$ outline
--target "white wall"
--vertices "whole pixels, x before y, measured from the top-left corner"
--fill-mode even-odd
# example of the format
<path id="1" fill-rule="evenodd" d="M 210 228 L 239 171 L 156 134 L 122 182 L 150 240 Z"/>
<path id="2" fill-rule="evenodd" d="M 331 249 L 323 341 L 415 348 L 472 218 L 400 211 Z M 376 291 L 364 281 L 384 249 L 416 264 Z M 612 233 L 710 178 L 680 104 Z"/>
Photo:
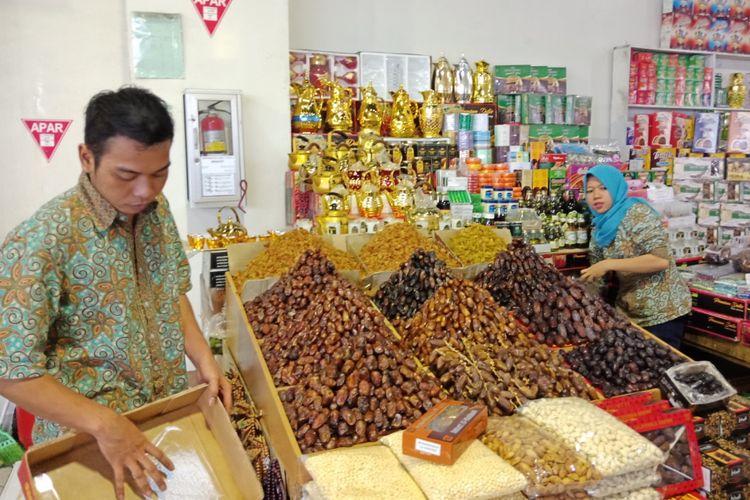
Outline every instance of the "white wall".
<path id="1" fill-rule="evenodd" d="M 594 97 L 591 134 L 592 138 L 608 136 L 609 99 L 611 86 L 611 50 L 614 46 L 628 44 L 650 47 L 658 47 L 662 0 L 464 0 L 380 0 L 368 2 L 345 0 L 290 0 L 290 48 L 354 52 L 365 51 L 406 52 L 431 55 L 434 59 L 444 54 L 454 64 L 463 52 L 471 63 L 483 58 L 492 64 L 527 64 L 568 67 L 568 88 L 570 92 Z"/>
<path id="2" fill-rule="evenodd" d="M 133 83 L 150 88 L 169 103 L 177 126 L 171 157 L 173 165 L 165 192 L 170 200 L 180 231 L 202 231 L 215 224 L 215 210 L 190 210 L 186 197 L 186 184 L 182 93 L 185 88 L 238 89 L 243 92 L 244 143 L 246 175 L 249 183 L 247 225 L 252 233 L 282 227 L 284 223 L 283 179 L 289 142 L 287 54 L 288 50 L 288 5 L 286 0 L 234 0 L 212 38 L 208 34 L 190 0 L 3 0 L 3 17 L 12 21 L 0 33 L 0 67 L 4 68 L 0 81 L 0 110 L 0 149 L 5 153 L 0 169 L 0 238 L 45 201 L 75 183 L 80 170 L 76 149 L 83 136 L 83 110 L 89 98 L 100 90 Z M 129 15 L 134 11 L 181 13 L 185 51 L 186 78 L 171 80 L 132 79 L 130 70 L 128 42 Z M 21 122 L 21 118 L 66 118 L 74 121 L 51 162 L 47 163 Z"/>

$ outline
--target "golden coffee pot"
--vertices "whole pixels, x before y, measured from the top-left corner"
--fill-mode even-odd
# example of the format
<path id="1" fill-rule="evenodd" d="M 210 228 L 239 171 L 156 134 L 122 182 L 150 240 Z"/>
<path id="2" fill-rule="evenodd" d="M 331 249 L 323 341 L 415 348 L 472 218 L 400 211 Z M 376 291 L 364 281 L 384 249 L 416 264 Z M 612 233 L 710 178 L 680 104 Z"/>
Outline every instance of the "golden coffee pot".
<path id="1" fill-rule="evenodd" d="M 384 99 L 380 98 L 370 82 L 367 87 L 361 87 L 361 102 L 358 117 L 358 122 L 360 126 L 360 133 L 367 133 L 379 135 L 385 112 L 385 104 Z"/>
<path id="2" fill-rule="evenodd" d="M 379 187 L 372 182 L 366 181 L 363 185 L 361 190 L 355 193 L 355 194 L 360 215 L 369 218 L 379 217 L 381 215 L 383 208 L 383 204 Z"/>
<path id="3" fill-rule="evenodd" d="M 320 89 L 314 87 L 306 77 L 303 84 L 291 83 L 291 91 L 297 98 L 292 115 L 292 128 L 293 132 L 301 133 L 308 132 L 317 132 L 321 127 L 322 123 L 321 112 L 323 105 L 322 95 Z"/>
<path id="4" fill-rule="evenodd" d="M 330 130 L 341 132 L 351 132 L 353 126 L 352 111 L 352 102 L 353 92 L 351 88 L 344 87 L 337 82 L 326 81 L 326 85 L 330 90 L 331 98 L 327 101 L 326 124 Z"/>
<path id="5" fill-rule="evenodd" d="M 292 142 L 292 151 L 289 155 L 288 166 L 291 171 L 298 171 L 311 161 L 311 155 L 317 155 L 320 151 L 320 147 L 314 143 L 310 143 L 306 137 L 302 136 L 296 136 Z M 301 141 L 303 145 L 299 145 Z M 309 175 L 313 175 L 311 171 Z"/>
<path id="6" fill-rule="evenodd" d="M 743 108 L 745 103 L 746 93 L 747 92 L 743 74 L 741 73 L 733 73 L 731 79 L 730 85 L 727 92 L 727 103 L 730 108 Z"/>
<path id="7" fill-rule="evenodd" d="M 433 88 L 441 99 L 443 103 L 453 103 L 454 77 L 453 68 L 445 56 L 441 56 L 434 65 L 433 82 Z"/>
<path id="8" fill-rule="evenodd" d="M 393 212 L 394 216 L 400 218 L 404 218 L 412 211 L 415 206 L 415 191 L 416 175 L 413 169 L 407 166 L 407 175 L 401 178 L 395 188 L 390 192 L 386 191 L 386 196 Z"/>
<path id="9" fill-rule="evenodd" d="M 478 103 L 490 103 L 494 102 L 494 80 L 489 71 L 489 63 L 483 60 L 476 62 L 476 70 L 472 76 L 472 91 L 471 102 Z"/>
<path id="10" fill-rule="evenodd" d="M 390 134 L 393 137 L 416 137 L 416 132 L 415 120 L 418 110 L 418 104 L 410 99 L 408 92 L 404 88 L 402 84 L 397 91 L 391 93 L 393 100 L 391 111 Z"/>
<path id="11" fill-rule="evenodd" d="M 231 244 L 245 242 L 249 240 L 246 228 L 240 222 L 239 215 L 234 207 L 223 206 L 217 212 L 217 218 L 218 224 L 216 228 L 209 228 L 207 231 L 215 242 L 222 242 L 218 247 L 222 247 Z M 226 209 L 230 209 L 234 216 L 234 220 L 228 219 L 225 223 L 222 219 L 222 212 Z"/>
<path id="12" fill-rule="evenodd" d="M 423 96 L 423 103 L 419 112 L 419 119 L 420 127 L 423 136 L 427 138 L 432 137 L 439 137 L 442 128 L 443 120 L 443 110 L 441 102 L 441 98 L 437 92 L 433 90 L 425 90 L 421 92 Z"/>

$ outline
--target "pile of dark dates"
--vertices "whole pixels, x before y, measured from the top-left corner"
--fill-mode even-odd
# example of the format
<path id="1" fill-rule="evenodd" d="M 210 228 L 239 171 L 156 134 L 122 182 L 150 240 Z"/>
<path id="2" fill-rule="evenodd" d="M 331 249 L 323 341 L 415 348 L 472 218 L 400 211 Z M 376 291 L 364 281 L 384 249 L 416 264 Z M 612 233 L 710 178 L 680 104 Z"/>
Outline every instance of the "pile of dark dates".
<path id="1" fill-rule="evenodd" d="M 477 401 L 485 404 L 492 415 L 509 415 L 526 401 L 542 397 L 575 396 L 591 399 L 596 398 L 596 393 L 581 376 L 565 366 L 561 356 L 522 332 L 504 308 L 497 305 L 487 291 L 473 283 L 458 279 L 452 279 L 438 289 L 403 329 L 403 344 L 414 350 L 421 362 L 429 366 L 453 399 Z"/>
<path id="2" fill-rule="evenodd" d="M 601 389 L 606 397 L 658 387 L 658 380 L 668 368 L 685 361 L 673 351 L 653 340 L 645 338 L 640 331 L 631 326 L 624 328 L 617 328 L 605 333 L 599 338 L 587 345 L 579 346 L 567 352 L 564 356 L 572 368 L 585 377 L 597 387 Z"/>
<path id="3" fill-rule="evenodd" d="M 439 287 L 452 276 L 445 263 L 437 258 L 434 252 L 419 249 L 381 286 L 374 297 L 374 301 L 386 317 L 397 327 L 410 318 L 419 310 L 426 300 L 430 298 Z"/>
<path id="4" fill-rule="evenodd" d="M 392 331 L 386 325 L 384 317 L 360 291 L 336 273 L 332 264 L 318 251 L 307 251 L 297 264 L 270 289 L 245 305 L 246 313 L 261 346 L 262 352 L 295 435 L 303 453 L 373 441 L 384 435 L 405 427 L 446 396 L 432 375 L 418 367 L 410 352 L 397 345 Z"/>
<path id="5" fill-rule="evenodd" d="M 716 379 L 712 374 L 705 372 L 699 372 L 701 373 L 683 374 L 679 374 L 675 375 L 675 380 L 691 388 L 691 390 L 703 396 L 712 396 L 721 392 L 725 389 L 721 382 Z"/>
<path id="6" fill-rule="evenodd" d="M 534 333 L 538 341 L 550 345 L 577 345 L 594 340 L 609 330 L 626 327 L 628 322 L 601 298 L 588 292 L 582 283 L 564 275 L 544 261 L 530 246 L 519 240 L 512 243 L 506 252 L 499 253 L 495 261 L 476 277 L 476 282 L 487 289 L 498 303 L 509 308 L 516 318 Z"/>

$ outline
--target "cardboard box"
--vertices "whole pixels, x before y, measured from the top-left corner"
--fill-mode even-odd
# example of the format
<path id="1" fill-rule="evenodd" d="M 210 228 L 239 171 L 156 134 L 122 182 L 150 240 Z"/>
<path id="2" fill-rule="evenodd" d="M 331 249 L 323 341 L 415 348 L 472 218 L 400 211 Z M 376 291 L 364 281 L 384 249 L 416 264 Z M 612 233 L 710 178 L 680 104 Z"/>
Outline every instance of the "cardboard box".
<path id="1" fill-rule="evenodd" d="M 730 181 L 750 181 L 750 158 L 728 158 L 726 161 L 726 179 Z"/>
<path id="2" fill-rule="evenodd" d="M 529 92 L 534 93 L 544 94 L 548 92 L 549 67 L 545 66 L 531 66 L 531 73 L 530 77 Z"/>
<path id="3" fill-rule="evenodd" d="M 530 79 L 531 75 L 531 65 L 496 65 L 494 68 L 494 94 L 519 94 L 529 92 Z"/>
<path id="4" fill-rule="evenodd" d="M 567 72 L 566 67 L 549 67 L 549 71 L 547 88 L 549 93 L 562 95 L 566 94 L 567 88 Z"/>
<path id="5" fill-rule="evenodd" d="M 748 304 L 750 301 L 731 297 L 727 297 L 715 294 L 707 291 L 691 288 L 692 303 L 694 308 L 695 307 L 719 314 L 746 320 L 748 319 Z"/>
<path id="6" fill-rule="evenodd" d="M 168 490 L 176 498 L 188 496 L 257 499 L 263 497 L 263 491 L 248 458 L 221 404 L 208 405 L 207 385 L 201 385 L 167 398 L 143 406 L 124 415 L 131 420 L 169 456 L 175 464 L 175 470 L 166 481 Z M 99 451 L 97 443 L 89 434 L 68 434 L 44 444 L 31 447 L 26 453 L 18 473 L 27 500 L 48 498 L 54 488 L 59 498 L 103 498 L 109 494 L 114 497 L 111 468 Z M 130 486 L 126 484 L 126 498 L 140 498 Z"/>
<path id="7" fill-rule="evenodd" d="M 729 317 L 698 308 L 693 308 L 689 315 L 686 327 L 696 329 L 702 332 L 735 342 L 740 342 L 743 332 L 746 327 L 744 321 L 738 318 Z"/>
<path id="8" fill-rule="evenodd" d="M 446 465 L 452 465 L 466 448 L 480 435 L 486 430 L 488 421 L 488 412 L 486 407 L 482 405 L 448 400 L 443 400 L 407 428 L 403 434 L 403 454 Z"/>

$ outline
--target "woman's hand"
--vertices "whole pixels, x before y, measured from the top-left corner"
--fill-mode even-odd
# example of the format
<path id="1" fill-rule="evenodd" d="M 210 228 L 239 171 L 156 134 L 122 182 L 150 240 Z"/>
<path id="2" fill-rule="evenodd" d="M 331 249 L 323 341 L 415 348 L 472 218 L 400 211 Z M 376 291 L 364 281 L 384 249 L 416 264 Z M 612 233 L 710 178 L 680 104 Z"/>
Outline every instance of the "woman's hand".
<path id="1" fill-rule="evenodd" d="M 587 282 L 592 282 L 602 277 L 611 270 L 610 263 L 610 259 L 604 259 L 581 271 L 581 279 Z"/>

